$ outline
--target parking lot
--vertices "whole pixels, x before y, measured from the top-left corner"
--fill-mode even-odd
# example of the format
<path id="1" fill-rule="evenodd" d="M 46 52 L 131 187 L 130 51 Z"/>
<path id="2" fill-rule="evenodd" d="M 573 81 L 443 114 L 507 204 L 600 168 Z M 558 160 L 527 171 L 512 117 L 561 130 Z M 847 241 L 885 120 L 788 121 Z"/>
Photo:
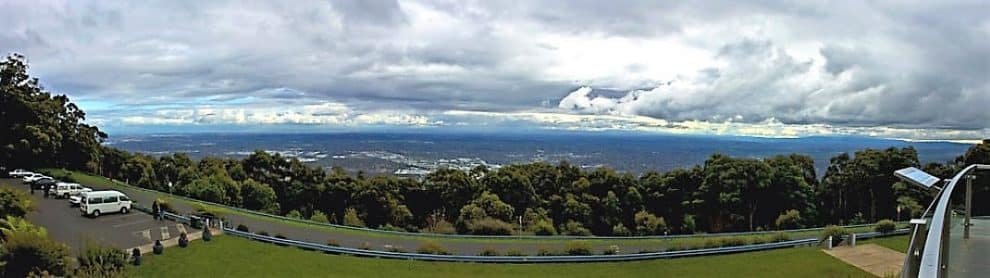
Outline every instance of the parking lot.
<path id="1" fill-rule="evenodd" d="M 79 208 L 70 206 L 67 199 L 43 198 L 43 194 L 38 189 L 32 197 L 35 202 L 35 210 L 27 215 L 28 220 L 47 229 L 50 236 L 59 241 L 64 242 L 70 246 L 73 252 L 77 252 L 89 243 L 96 243 L 121 248 L 129 248 L 151 243 L 158 240 L 176 237 L 188 228 L 179 223 L 168 221 L 158 221 L 148 214 L 133 210 L 127 214 L 108 214 L 95 218 L 83 216 Z M 16 179 L 0 179 L 0 185 L 24 190 L 29 192 L 29 186 Z M 93 188 L 94 191 L 102 188 Z"/>

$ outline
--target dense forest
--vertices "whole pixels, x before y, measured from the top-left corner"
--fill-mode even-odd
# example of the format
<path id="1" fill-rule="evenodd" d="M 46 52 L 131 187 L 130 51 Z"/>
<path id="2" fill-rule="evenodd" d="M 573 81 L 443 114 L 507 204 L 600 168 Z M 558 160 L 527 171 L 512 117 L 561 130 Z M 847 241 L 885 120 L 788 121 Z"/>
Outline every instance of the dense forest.
<path id="1" fill-rule="evenodd" d="M 24 56 L 12 55 L 0 63 L 0 127 L 8 133 L 0 139 L 0 165 L 10 168 L 58 167 L 91 172 L 150 189 L 172 191 L 178 194 L 223 204 L 318 221 L 384 229 L 444 233 L 487 234 L 647 235 L 680 233 L 742 231 L 806 227 L 833 224 L 866 223 L 882 219 L 903 219 L 920 214 L 934 194 L 899 181 L 891 174 L 897 169 L 914 165 L 940 177 L 948 177 L 967 163 L 990 163 L 990 140 L 974 146 L 953 161 L 920 165 L 914 148 L 867 149 L 833 157 L 821 179 L 816 174 L 813 160 L 808 156 L 793 154 L 754 159 L 713 154 L 700 166 L 663 172 L 648 172 L 637 176 L 603 167 L 586 171 L 565 161 L 554 164 L 543 162 L 510 165 L 497 169 L 477 168 L 467 171 L 440 169 L 419 180 L 386 175 L 368 176 L 362 173 L 351 175 L 338 168 L 328 170 L 259 150 L 242 160 L 209 157 L 196 161 L 181 153 L 157 157 L 124 151 L 100 144 L 107 136 L 96 127 L 84 123 L 85 114 L 64 95 L 53 95 L 28 75 Z M 988 198 L 987 177 L 980 177 L 977 198 Z M 976 202 L 982 215 L 990 210 L 987 202 Z"/>

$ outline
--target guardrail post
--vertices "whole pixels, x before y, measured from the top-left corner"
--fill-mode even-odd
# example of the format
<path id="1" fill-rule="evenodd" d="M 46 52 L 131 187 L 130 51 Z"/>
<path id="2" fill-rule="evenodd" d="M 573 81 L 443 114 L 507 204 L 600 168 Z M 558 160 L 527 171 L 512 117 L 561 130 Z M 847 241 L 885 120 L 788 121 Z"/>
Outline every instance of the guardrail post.
<path id="1" fill-rule="evenodd" d="M 830 236 L 826 239 L 826 248 L 830 250 L 833 248 L 833 238 L 834 237 Z"/>
<path id="2" fill-rule="evenodd" d="M 856 245 L 856 240 L 857 238 L 855 233 L 852 233 L 851 236 L 850 246 L 855 247 Z"/>

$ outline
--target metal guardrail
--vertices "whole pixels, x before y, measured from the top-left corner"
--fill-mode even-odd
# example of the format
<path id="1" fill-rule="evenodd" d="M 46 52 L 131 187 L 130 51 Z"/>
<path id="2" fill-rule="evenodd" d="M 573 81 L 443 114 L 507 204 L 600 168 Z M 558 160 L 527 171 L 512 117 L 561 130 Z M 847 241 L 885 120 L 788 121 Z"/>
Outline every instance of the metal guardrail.
<path id="1" fill-rule="evenodd" d="M 465 255 L 439 255 L 370 250 L 333 246 L 309 242 L 260 235 L 224 227 L 225 234 L 266 242 L 331 253 L 370 257 L 411 260 L 451 262 L 498 263 L 573 263 L 596 262 L 619 262 L 684 257 L 714 255 L 768 250 L 818 244 L 818 239 L 803 239 L 771 243 L 702 249 L 644 253 L 607 255 L 553 256 L 487 256 Z M 906 234 L 909 230 L 903 229 L 891 233 L 883 234 L 874 232 L 857 234 L 857 238 L 864 239 L 891 235 Z"/>
<path id="2" fill-rule="evenodd" d="M 958 172 L 942 190 L 939 195 L 933 203 L 935 210 L 927 224 L 927 231 L 923 231 L 917 228 L 909 251 L 909 257 L 906 259 L 902 276 L 913 277 L 915 266 L 917 270 L 917 277 L 944 277 L 947 265 L 946 256 L 943 256 L 945 242 L 948 238 L 952 211 L 949 204 L 958 183 L 968 175 L 977 170 L 990 170 L 990 165 L 973 164 Z M 920 240 L 918 232 L 926 232 L 922 250 L 914 250 L 918 247 L 914 241 Z M 912 256 L 916 257 L 920 256 L 920 262 L 916 267 L 911 261 Z"/>
<path id="3" fill-rule="evenodd" d="M 479 235 L 445 234 L 393 231 L 320 222 L 277 215 L 200 200 L 178 195 L 171 195 L 171 198 L 176 198 L 191 202 L 215 206 L 243 213 L 295 222 L 341 229 L 406 236 L 444 238 L 479 239 L 529 239 L 552 240 L 629 240 L 686 238 L 695 237 L 713 237 L 772 234 L 782 232 L 794 232 L 817 231 L 824 229 L 824 227 L 784 230 L 776 230 L 741 232 L 711 233 L 664 235 L 642 236 L 579 236 L 557 235 L 548 236 L 528 235 Z M 123 186 L 140 191 L 168 194 L 165 192 L 118 183 Z M 841 226 L 845 228 L 856 228 L 873 226 L 873 223 Z"/>

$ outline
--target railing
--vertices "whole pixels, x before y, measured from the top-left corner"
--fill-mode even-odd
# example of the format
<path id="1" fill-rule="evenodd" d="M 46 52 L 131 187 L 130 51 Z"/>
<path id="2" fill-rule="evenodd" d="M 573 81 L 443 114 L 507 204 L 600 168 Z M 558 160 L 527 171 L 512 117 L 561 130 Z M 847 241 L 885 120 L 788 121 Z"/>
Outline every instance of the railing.
<path id="1" fill-rule="evenodd" d="M 266 236 L 237 230 L 224 227 L 224 234 L 228 235 L 237 236 L 259 241 L 331 253 L 370 257 L 397 259 L 448 262 L 503 263 L 570 263 L 593 262 L 616 262 L 713 255 L 758 251 L 801 246 L 813 245 L 818 243 L 818 239 L 804 239 L 761 244 L 702 249 L 674 251 L 629 254 L 565 256 L 561 255 L 549 256 L 486 256 L 464 255 L 439 255 L 370 250 L 333 246 L 316 243 Z M 906 228 L 891 233 L 883 234 L 875 232 L 856 234 L 857 238 L 865 239 L 883 236 L 905 234 L 909 231 Z"/>
<path id="2" fill-rule="evenodd" d="M 925 212 L 924 217 L 931 217 L 930 220 L 919 219 L 916 223 L 913 219 L 912 237 L 902 270 L 901 277 L 945 277 L 948 265 L 947 256 L 945 255 L 952 215 L 952 210 L 950 205 L 952 194 L 956 189 L 958 183 L 966 179 L 968 184 L 971 180 L 968 176 L 978 170 L 990 170 L 990 165 L 973 164 L 967 167 L 957 173 L 941 191 L 937 197 Z M 971 196 L 967 196 L 967 216 L 971 208 L 969 202 Z M 967 195 L 971 194 L 969 186 L 966 187 Z"/>
<path id="3" fill-rule="evenodd" d="M 713 237 L 770 234 L 781 232 L 797 232 L 818 231 L 824 229 L 824 227 L 784 230 L 774 230 L 743 232 L 710 233 L 640 236 L 600 236 L 538 235 L 480 235 L 446 234 L 395 231 L 335 224 L 288 217 L 220 204 L 177 195 L 173 195 L 169 198 L 175 198 L 187 201 L 219 207 L 238 212 L 282 220 L 334 228 L 406 236 L 423 237 L 446 238 L 479 239 L 529 239 L 552 240 L 573 240 L 577 239 L 592 240 L 628 240 L 684 238 L 695 237 Z M 146 192 L 165 193 L 160 191 L 118 183 L 127 188 Z M 845 228 L 857 228 L 873 226 L 873 223 L 841 226 Z"/>

